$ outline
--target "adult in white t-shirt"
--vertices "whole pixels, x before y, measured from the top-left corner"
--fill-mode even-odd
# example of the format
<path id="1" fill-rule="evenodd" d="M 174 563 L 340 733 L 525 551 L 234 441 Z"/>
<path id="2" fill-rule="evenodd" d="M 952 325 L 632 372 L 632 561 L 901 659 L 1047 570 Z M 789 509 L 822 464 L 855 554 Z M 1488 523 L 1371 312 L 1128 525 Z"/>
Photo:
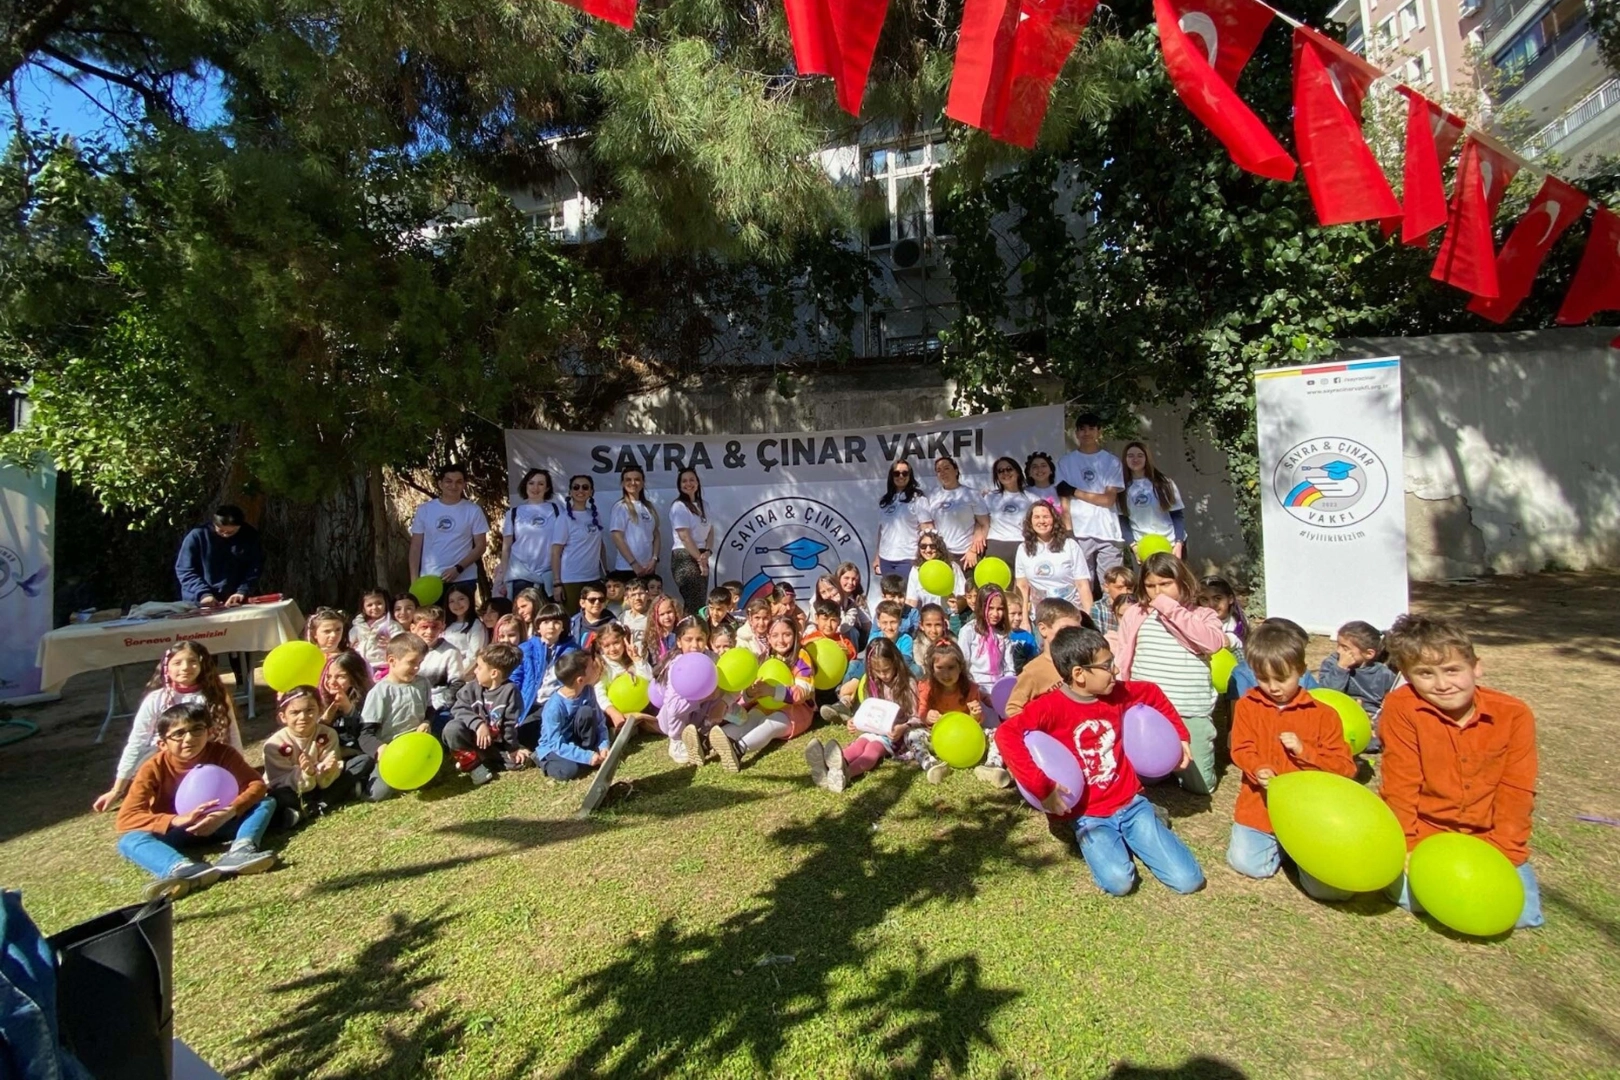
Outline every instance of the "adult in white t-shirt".
<path id="1" fill-rule="evenodd" d="M 1057 597 L 1075 603 L 1082 612 L 1089 612 L 1093 600 L 1089 572 L 1083 550 L 1074 538 L 1068 536 L 1061 519 L 1050 504 L 1039 501 L 1032 505 L 1028 515 L 1028 525 L 1035 539 L 1021 544 L 1016 555 L 1015 585 L 1023 596 L 1026 615 L 1033 623 L 1035 606 L 1044 597 Z"/>
<path id="2" fill-rule="evenodd" d="M 879 575 L 896 574 L 905 577 L 914 565 L 919 531 L 933 527 L 928 498 L 918 484 L 911 461 L 902 459 L 893 464 L 888 475 L 887 489 L 879 504 L 881 519 L 876 545 L 877 554 L 873 562 L 873 572 Z"/>
<path id="3" fill-rule="evenodd" d="M 568 499 L 554 527 L 552 536 L 553 598 L 563 606 L 565 616 L 571 619 L 580 609 L 580 594 L 586 584 L 603 581 L 607 531 L 594 498 L 594 482 L 589 475 L 580 474 L 570 477 Z"/>
<path id="4" fill-rule="evenodd" d="M 989 524 L 989 513 L 982 496 L 976 491 L 960 483 L 960 469 L 954 459 L 942 454 L 933 464 L 940 488 L 928 498 L 935 529 L 940 533 L 952 560 L 967 568 L 974 566 L 983 551 Z"/>
<path id="5" fill-rule="evenodd" d="M 1118 518 L 1117 496 L 1125 489 L 1121 460 L 1100 446 L 1101 420 L 1095 413 L 1084 413 L 1077 418 L 1075 426 L 1077 449 L 1066 454 L 1058 463 L 1058 491 L 1068 499 L 1069 529 L 1085 553 L 1089 571 L 1099 580 L 1108 569 L 1123 563 L 1121 546 L 1123 538 Z"/>
<path id="6" fill-rule="evenodd" d="M 656 513 L 645 497 L 645 474 L 639 466 L 627 466 L 620 474 L 621 498 L 614 503 L 609 514 L 609 553 L 612 559 L 610 576 L 623 580 L 650 576 L 656 572 L 658 560 L 658 521 Z"/>
<path id="7" fill-rule="evenodd" d="M 1001 559 L 1011 569 L 1015 564 L 1017 548 L 1023 541 L 1023 528 L 1028 509 L 1038 497 L 1026 490 L 1024 473 L 1015 459 L 1002 456 L 993 463 L 992 471 L 996 487 L 985 494 L 984 499 L 989 517 L 989 525 L 984 554 Z"/>
<path id="8" fill-rule="evenodd" d="M 502 569 L 494 588 L 497 596 L 514 597 L 526 588 L 537 587 L 550 596 L 552 586 L 551 553 L 552 530 L 561 510 L 554 496 L 553 485 L 549 471 L 542 468 L 530 468 L 517 488 L 522 502 L 514 502 L 505 515 L 503 525 Z"/>
<path id="9" fill-rule="evenodd" d="M 715 540 L 713 523 L 707 518 L 700 477 L 696 470 L 688 468 L 681 471 L 677 479 L 677 498 L 670 506 L 670 519 L 673 543 L 671 549 L 671 572 L 687 613 L 695 614 L 706 605 L 712 564 L 712 554 Z"/>
<path id="10" fill-rule="evenodd" d="M 448 585 L 459 584 L 470 597 L 476 589 L 477 567 L 487 545 L 488 522 L 481 507 L 465 498 L 466 473 L 464 466 L 453 464 L 441 468 L 436 476 L 441 496 L 425 503 L 417 511 L 412 521 L 409 561 L 412 580 L 430 574 L 441 576 Z"/>
<path id="11" fill-rule="evenodd" d="M 1158 535 L 1171 542 L 1173 552 L 1179 559 L 1184 557 L 1186 534 L 1183 503 L 1175 482 L 1158 470 L 1145 444 L 1139 441 L 1126 444 L 1123 457 L 1126 488 L 1119 500 L 1127 517 L 1128 534 L 1123 538 L 1128 545 L 1147 535 Z"/>

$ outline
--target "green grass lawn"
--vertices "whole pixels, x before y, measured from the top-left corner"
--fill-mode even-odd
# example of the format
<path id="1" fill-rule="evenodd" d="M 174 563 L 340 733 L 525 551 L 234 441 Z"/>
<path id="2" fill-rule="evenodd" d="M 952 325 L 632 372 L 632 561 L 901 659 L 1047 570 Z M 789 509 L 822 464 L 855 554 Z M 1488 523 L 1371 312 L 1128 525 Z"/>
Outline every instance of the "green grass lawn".
<path id="1" fill-rule="evenodd" d="M 276 837 L 285 865 L 265 876 L 224 883 L 180 902 L 176 944 L 177 1032 L 227 1075 L 262 1077 L 791 1076 L 1564 1077 L 1620 1075 L 1620 830 L 1575 822 L 1576 811 L 1618 816 L 1613 713 L 1557 704 L 1615 697 L 1616 660 L 1530 643 L 1489 648 L 1505 689 L 1527 695 L 1542 714 L 1544 790 L 1533 839 L 1548 926 L 1490 943 L 1459 939 L 1368 896 L 1341 908 L 1314 904 L 1285 879 L 1250 883 L 1224 868 L 1234 788 L 1228 782 L 1209 802 L 1156 788 L 1211 879 L 1204 893 L 1177 897 L 1150 880 L 1131 898 L 1107 898 L 1014 792 L 996 792 L 961 774 L 934 788 L 917 772 L 888 762 L 838 796 L 809 787 L 798 742 L 769 752 L 739 776 L 672 765 L 657 738 L 639 742 L 621 769 L 633 792 L 584 822 L 573 818 L 583 788 L 520 773 L 477 790 L 456 781 L 385 804 L 353 806 L 290 837 Z M 114 854 L 111 821 L 80 812 L 109 773 L 116 746 L 82 753 L 93 728 L 79 723 L 0 753 L 0 875 L 48 932 L 134 899 L 143 877 Z M 18 770 L 59 739 L 80 748 L 71 766 Z"/>

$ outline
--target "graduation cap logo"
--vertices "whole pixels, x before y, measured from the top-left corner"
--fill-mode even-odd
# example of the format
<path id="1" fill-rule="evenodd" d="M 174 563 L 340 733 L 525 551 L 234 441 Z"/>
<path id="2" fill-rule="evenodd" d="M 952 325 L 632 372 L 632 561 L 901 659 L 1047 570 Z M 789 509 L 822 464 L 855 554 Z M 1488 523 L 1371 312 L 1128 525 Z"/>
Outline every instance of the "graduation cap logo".
<path id="1" fill-rule="evenodd" d="M 864 539 L 840 510 L 814 499 L 783 498 L 765 501 L 738 515 L 717 547 L 718 555 L 714 572 L 715 581 L 734 579 L 744 582 L 743 603 L 783 583 L 792 587 L 800 604 L 808 604 L 813 597 L 816 578 L 833 574 L 839 564 L 848 561 L 860 566 L 871 565 Z"/>
<path id="2" fill-rule="evenodd" d="M 1345 438 L 1326 438 L 1300 443 L 1281 457 L 1273 479 L 1273 493 L 1284 510 L 1300 521 L 1323 528 L 1338 529 L 1362 524 L 1381 506 L 1388 492 L 1389 478 L 1381 459 L 1364 445 Z"/>

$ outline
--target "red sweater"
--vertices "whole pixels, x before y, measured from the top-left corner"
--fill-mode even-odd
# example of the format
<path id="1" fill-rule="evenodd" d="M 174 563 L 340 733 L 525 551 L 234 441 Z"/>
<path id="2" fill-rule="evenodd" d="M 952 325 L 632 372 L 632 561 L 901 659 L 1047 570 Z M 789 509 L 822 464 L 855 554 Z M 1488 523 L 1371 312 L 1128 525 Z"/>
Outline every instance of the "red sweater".
<path id="1" fill-rule="evenodd" d="M 1032 700 L 1021 713 L 1002 722 L 994 734 L 1006 766 L 1016 781 L 1038 799 L 1046 799 L 1056 784 L 1036 766 L 1024 742 L 1024 735 L 1035 730 L 1044 732 L 1075 751 L 1087 784 L 1083 796 L 1066 818 L 1078 816 L 1107 817 L 1122 809 L 1143 787 L 1123 748 L 1123 713 L 1138 702 L 1159 710 L 1171 723 L 1183 742 L 1190 737 L 1179 715 L 1158 687 L 1152 683 L 1119 681 L 1108 694 L 1090 701 L 1079 701 L 1063 686 Z"/>
<path id="2" fill-rule="evenodd" d="M 1336 712 L 1301 688 L 1292 700 L 1280 708 L 1259 688 L 1252 688 L 1236 703 L 1230 738 L 1231 761 L 1242 772 L 1242 782 L 1234 812 L 1234 822 L 1262 832 L 1273 833 L 1264 793 L 1255 775 L 1267 767 L 1277 774 L 1309 769 L 1331 772 L 1353 779 L 1357 768 L 1344 739 L 1342 721 Z M 1299 737 L 1304 752 L 1297 756 L 1289 754 L 1278 738 L 1282 732 L 1292 732 Z"/>

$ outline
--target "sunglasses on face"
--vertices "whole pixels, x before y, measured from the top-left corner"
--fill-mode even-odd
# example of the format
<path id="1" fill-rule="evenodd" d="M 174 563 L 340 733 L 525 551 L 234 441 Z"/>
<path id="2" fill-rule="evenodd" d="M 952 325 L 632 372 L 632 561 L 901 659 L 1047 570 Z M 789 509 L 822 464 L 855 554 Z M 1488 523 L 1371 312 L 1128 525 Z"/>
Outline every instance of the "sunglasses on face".
<path id="1" fill-rule="evenodd" d="M 896 470 L 891 472 L 891 477 L 898 479 L 905 479 L 911 476 L 910 470 Z"/>
<path id="2" fill-rule="evenodd" d="M 1004 466 L 996 470 L 998 475 L 1009 474 L 1015 474 L 1017 470 L 1012 467 L 1008 467 Z"/>
<path id="3" fill-rule="evenodd" d="M 570 491 L 584 491 L 588 492 L 593 490 L 592 485 L 586 484 L 575 484 L 570 486 Z"/>

